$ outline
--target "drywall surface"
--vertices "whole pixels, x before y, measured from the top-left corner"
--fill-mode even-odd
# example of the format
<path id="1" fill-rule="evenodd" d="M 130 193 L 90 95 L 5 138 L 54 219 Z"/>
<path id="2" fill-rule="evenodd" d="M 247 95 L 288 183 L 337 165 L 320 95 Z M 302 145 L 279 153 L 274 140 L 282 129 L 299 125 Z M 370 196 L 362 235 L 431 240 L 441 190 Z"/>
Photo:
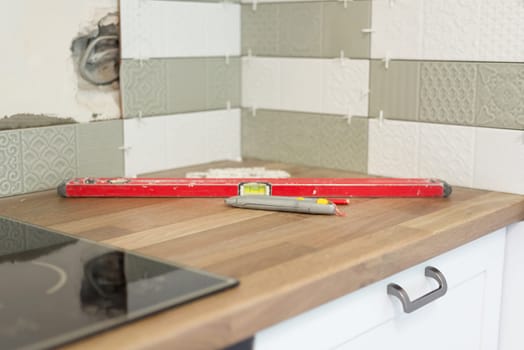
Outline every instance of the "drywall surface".
<path id="1" fill-rule="evenodd" d="M 109 88 L 89 85 L 76 72 L 71 50 L 72 40 L 97 28 L 98 20 L 108 13 L 117 11 L 117 0 L 49 0 L 45 1 L 35 0 L 0 1 L 0 40 L 2 44 L 2 63 L 0 67 L 0 94 L 1 98 L 0 117 L 22 114 L 45 115 L 49 117 L 72 118 L 80 123 L 97 119 L 116 118 L 120 116 L 118 84 Z"/>

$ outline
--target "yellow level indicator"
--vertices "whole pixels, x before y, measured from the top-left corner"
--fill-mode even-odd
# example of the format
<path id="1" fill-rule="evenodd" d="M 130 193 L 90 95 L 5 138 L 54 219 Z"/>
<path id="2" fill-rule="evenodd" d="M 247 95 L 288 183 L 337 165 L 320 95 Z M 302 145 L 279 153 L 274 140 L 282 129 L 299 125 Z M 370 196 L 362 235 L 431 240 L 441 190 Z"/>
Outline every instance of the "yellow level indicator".
<path id="1" fill-rule="evenodd" d="M 246 182 L 248 183 L 243 183 L 239 184 L 239 195 L 271 195 L 271 186 L 269 183 L 259 182 Z"/>

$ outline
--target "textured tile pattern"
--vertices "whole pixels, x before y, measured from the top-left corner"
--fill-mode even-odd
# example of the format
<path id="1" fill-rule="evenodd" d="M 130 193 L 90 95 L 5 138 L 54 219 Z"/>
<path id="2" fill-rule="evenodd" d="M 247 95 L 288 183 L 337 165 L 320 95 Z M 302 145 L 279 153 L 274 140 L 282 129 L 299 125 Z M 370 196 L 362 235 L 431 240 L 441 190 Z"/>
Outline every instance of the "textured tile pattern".
<path id="1" fill-rule="evenodd" d="M 123 115 L 126 118 L 139 116 L 139 114 L 146 115 L 163 114 L 167 112 L 168 90 L 167 92 L 165 79 L 167 72 L 166 61 L 162 60 L 147 60 L 143 61 L 133 60 L 124 60 L 121 62 L 120 75 Z"/>
<path id="2" fill-rule="evenodd" d="M 29 129 L 22 130 L 21 132 L 23 163 L 23 173 L 24 191 L 29 192 L 48 189 L 56 186 L 65 179 L 75 177 L 77 172 L 76 137 L 76 130 L 75 126 L 61 126 L 59 127 L 52 127 Z"/>
<path id="3" fill-rule="evenodd" d="M 524 4 L 519 0 L 499 0 L 495 1 L 485 0 L 481 2 L 482 9 L 479 22 L 481 24 L 479 30 L 479 58 L 486 61 L 501 61 L 524 62 L 524 32 Z"/>
<path id="4" fill-rule="evenodd" d="M 521 39 L 524 35 L 524 4 L 519 0 L 459 0 L 442 0 L 436 1 L 402 0 L 395 1 L 385 0 L 374 0 L 372 12 L 373 28 L 377 31 L 373 34 L 372 51 L 372 58 L 382 58 L 386 56 L 393 58 L 439 60 L 520 62 L 524 61 L 524 43 Z"/>
<path id="5" fill-rule="evenodd" d="M 0 134 L 0 196 L 7 196 L 22 193 L 23 191 L 22 155 L 21 138 L 20 131 L 2 131 Z"/>
<path id="6" fill-rule="evenodd" d="M 78 176 L 124 176 L 124 151 L 120 148 L 124 145 L 123 138 L 123 120 L 113 120 L 93 123 L 25 129 L 0 132 L 0 197 L 55 188 L 62 180 Z"/>
<path id="7" fill-rule="evenodd" d="M 242 88 L 242 106 L 250 108 L 254 107 L 259 108 L 334 114 L 358 116 L 368 116 L 368 96 L 369 60 L 353 60 L 313 59 L 291 58 L 264 58 L 254 57 L 243 59 Z"/>
<path id="8" fill-rule="evenodd" d="M 441 59 L 463 59 L 476 56 L 478 46 L 480 1 L 476 0 L 441 0 L 437 1 L 422 1 L 423 5 L 423 32 L 422 51 L 424 58 Z"/>
<path id="9" fill-rule="evenodd" d="M 244 110 L 242 117 L 242 156 L 248 157 L 331 168 L 343 169 L 363 172 L 367 172 L 367 154 L 368 124 L 366 119 L 354 118 L 350 125 L 342 118 L 336 116 L 291 112 L 260 110 L 253 117 L 248 110 Z"/>
<path id="10" fill-rule="evenodd" d="M 237 107 L 240 102 L 240 58 L 232 57 L 227 60 L 223 58 L 201 58 L 186 58 L 154 59 L 142 61 L 136 60 L 122 60 L 121 72 L 123 113 L 125 118 L 144 116 L 153 116 L 226 108 L 229 100 L 231 107 Z"/>
<path id="11" fill-rule="evenodd" d="M 477 68 L 476 64 L 443 62 L 423 62 L 421 68 L 420 109 L 419 120 L 455 124 L 473 125 L 474 121 L 475 87 Z"/>
<path id="12" fill-rule="evenodd" d="M 383 62 L 374 60 L 371 64 L 370 97 L 370 115 L 376 117 L 382 109 L 384 118 L 422 121 L 436 123 L 515 129 L 524 130 L 524 64 L 498 63 L 415 61 L 391 61 L 387 70 Z"/>
<path id="13" fill-rule="evenodd" d="M 122 43 L 122 57 L 126 59 L 178 57 L 216 56 L 232 55 L 237 57 L 240 53 L 240 4 L 225 3 L 174 1 L 159 1 L 127 0 L 122 2 L 120 7 L 122 22 Z"/>
<path id="14" fill-rule="evenodd" d="M 342 49 L 346 57 L 359 58 L 368 57 L 370 48 L 370 35 L 360 30 L 370 28 L 371 6 L 369 1 L 349 1 L 346 8 L 343 3 L 333 2 L 300 2 L 257 4 L 257 8 L 254 12 L 252 5 L 242 5 L 242 53 L 247 54 L 250 49 L 253 55 L 265 56 L 310 57 L 338 57 Z"/>
<path id="15" fill-rule="evenodd" d="M 510 64 L 505 65 L 499 64 L 481 64 L 479 67 L 479 75 L 477 83 L 476 124 L 480 126 L 500 127 L 524 130 L 524 65 Z"/>
<path id="16" fill-rule="evenodd" d="M 79 124 L 76 126 L 78 139 L 77 146 L 78 168 L 77 176 L 116 177 L 124 175 L 124 152 L 120 147 L 124 146 L 123 133 L 123 120 L 113 120 L 91 123 Z"/>

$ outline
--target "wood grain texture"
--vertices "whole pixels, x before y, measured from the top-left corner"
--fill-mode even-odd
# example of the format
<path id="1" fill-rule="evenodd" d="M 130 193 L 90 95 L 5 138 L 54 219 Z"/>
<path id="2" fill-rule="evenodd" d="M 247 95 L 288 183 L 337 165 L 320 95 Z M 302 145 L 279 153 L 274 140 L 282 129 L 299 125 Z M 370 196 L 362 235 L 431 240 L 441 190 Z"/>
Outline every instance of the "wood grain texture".
<path id="1" fill-rule="evenodd" d="M 131 198 L 127 199 L 61 198 L 51 191 L 0 200 L 0 214 L 139 252 L 237 278 L 241 281 L 238 287 L 207 297 L 70 345 L 68 349 L 104 348 L 121 349 L 219 349 L 242 340 L 264 328 L 398 272 L 516 221 L 524 220 L 524 196 L 460 188 L 454 188 L 454 193 L 447 199 L 409 198 L 353 199 L 349 206 L 340 208 L 348 215 L 340 217 L 244 210 L 225 207 L 222 199 Z M 157 176 L 182 176 L 188 171 L 203 170 L 214 167 L 263 166 L 270 169 L 283 169 L 298 177 L 356 177 L 360 174 L 283 164 L 247 161 L 243 163 L 223 162 L 153 174 Z"/>

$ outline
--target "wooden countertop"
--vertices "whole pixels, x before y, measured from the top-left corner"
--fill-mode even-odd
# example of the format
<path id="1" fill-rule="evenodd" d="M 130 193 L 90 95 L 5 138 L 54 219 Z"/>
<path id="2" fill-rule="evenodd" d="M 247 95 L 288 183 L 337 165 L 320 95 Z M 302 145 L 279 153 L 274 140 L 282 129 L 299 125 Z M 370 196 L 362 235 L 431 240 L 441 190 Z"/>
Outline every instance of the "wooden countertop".
<path id="1" fill-rule="evenodd" d="M 344 217 L 320 216 L 227 208 L 221 199 L 195 199 L 152 198 L 64 199 L 52 191 L 0 199 L 0 214 L 83 237 L 236 278 L 241 281 L 238 287 L 181 306 L 67 346 L 68 349 L 100 348 L 120 349 L 218 349 L 242 340 L 271 325 L 386 277 L 504 226 L 524 219 L 524 196 L 477 190 L 454 188 L 453 194 L 448 199 L 408 198 L 352 199 L 350 206 L 340 208 L 348 214 Z M 252 161 L 242 164 L 225 162 L 155 174 L 159 176 L 182 176 L 188 171 L 230 166 L 264 166 L 268 168 L 288 170 L 295 177 L 357 177 L 361 174 Z"/>

